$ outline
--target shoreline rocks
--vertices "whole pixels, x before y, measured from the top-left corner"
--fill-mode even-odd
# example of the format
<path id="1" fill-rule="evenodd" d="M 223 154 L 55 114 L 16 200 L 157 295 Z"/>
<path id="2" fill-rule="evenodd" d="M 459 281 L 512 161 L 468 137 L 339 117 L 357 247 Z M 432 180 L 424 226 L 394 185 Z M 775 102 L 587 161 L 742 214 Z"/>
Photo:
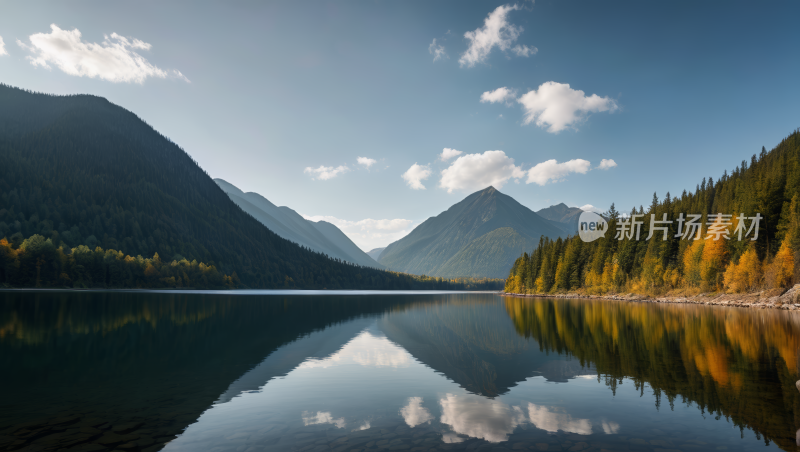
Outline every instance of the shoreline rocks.
<path id="1" fill-rule="evenodd" d="M 674 295 L 650 296 L 632 293 L 624 294 L 590 295 L 578 293 L 542 294 L 525 294 L 501 293 L 501 296 L 544 298 L 612 300 L 625 301 L 664 303 L 698 304 L 765 309 L 800 310 L 800 283 L 782 293 L 778 291 L 770 290 L 760 292 L 737 294 L 715 293 L 703 293 L 695 295 Z"/>

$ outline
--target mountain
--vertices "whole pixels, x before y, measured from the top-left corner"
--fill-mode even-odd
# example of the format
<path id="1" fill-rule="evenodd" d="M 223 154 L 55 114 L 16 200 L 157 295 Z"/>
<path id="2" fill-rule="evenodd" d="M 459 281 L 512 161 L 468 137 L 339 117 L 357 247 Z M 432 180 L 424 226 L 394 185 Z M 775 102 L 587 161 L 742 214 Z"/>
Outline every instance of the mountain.
<path id="1" fill-rule="evenodd" d="M 283 238 L 291 241 L 317 252 L 352 263 L 368 267 L 383 268 L 380 264 L 357 246 L 340 230 L 334 225 L 324 221 L 314 222 L 307 220 L 293 210 L 287 207 L 278 207 L 259 194 L 250 192 L 246 193 L 224 180 L 218 178 L 214 180 L 233 202 L 272 231 Z"/>
<path id="2" fill-rule="evenodd" d="M 381 248 L 376 248 L 369 251 L 367 253 L 370 257 L 377 261 L 382 253 L 386 248 L 387 247 L 383 247 Z"/>
<path id="3" fill-rule="evenodd" d="M 132 113 L 99 97 L 88 95 L 52 96 L 0 85 L 0 238 L 7 237 L 15 250 L 25 238 L 40 235 L 67 252 L 80 245 L 116 250 L 131 256 L 154 256 L 157 252 L 165 261 L 196 260 L 229 275 L 235 273 L 244 285 L 253 288 L 451 289 L 464 286 L 444 281 L 435 281 L 337 262 L 280 237 L 236 205 L 186 152 Z M 6 255 L 0 255 L 0 284 L 25 285 L 19 281 L 38 281 L 37 272 L 52 273 L 52 265 L 17 267 Z M 96 261 L 102 271 L 86 283 L 90 287 L 106 287 L 118 255 L 107 253 Z"/>
<path id="4" fill-rule="evenodd" d="M 495 278 L 507 275 L 516 258 L 537 245 L 541 236 L 553 238 L 569 235 L 550 221 L 543 218 L 510 197 L 499 192 L 492 186 L 467 197 L 436 217 L 429 218 L 405 237 L 389 245 L 380 255 L 379 262 L 389 268 L 398 271 L 444 277 L 488 277 Z"/>
<path id="5" fill-rule="evenodd" d="M 574 236 L 578 231 L 578 224 L 580 215 L 583 211 L 582 209 L 575 207 L 569 207 L 563 203 L 562 203 L 538 210 L 536 213 L 540 216 L 546 219 L 557 223 L 557 226 L 569 234 Z"/>

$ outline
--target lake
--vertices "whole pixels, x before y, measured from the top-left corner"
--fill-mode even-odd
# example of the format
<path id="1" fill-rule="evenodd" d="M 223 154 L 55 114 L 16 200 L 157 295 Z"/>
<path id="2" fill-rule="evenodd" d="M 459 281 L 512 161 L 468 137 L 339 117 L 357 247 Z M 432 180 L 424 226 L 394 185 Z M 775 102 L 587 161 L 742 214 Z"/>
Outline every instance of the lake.
<path id="1" fill-rule="evenodd" d="M 9 292 L 0 292 L 0 450 L 165 451 L 432 451 L 463 450 L 618 451 L 799 450 L 800 394 L 797 388 L 800 342 L 800 314 L 794 312 L 611 301 L 514 298 L 484 293 L 414 293 L 192 292 Z"/>

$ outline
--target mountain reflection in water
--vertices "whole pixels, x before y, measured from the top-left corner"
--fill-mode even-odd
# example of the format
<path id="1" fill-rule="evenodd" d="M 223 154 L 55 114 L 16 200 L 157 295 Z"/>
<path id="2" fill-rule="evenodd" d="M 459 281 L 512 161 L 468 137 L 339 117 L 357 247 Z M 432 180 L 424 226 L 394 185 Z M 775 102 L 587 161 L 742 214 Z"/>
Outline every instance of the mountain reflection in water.
<path id="1" fill-rule="evenodd" d="M 794 438 L 800 424 L 800 394 L 797 389 L 800 319 L 794 313 L 604 301 L 503 298 L 489 294 L 346 296 L 112 293 L 5 292 L 0 295 L 0 381 L 6 390 L 0 404 L 0 450 L 300 450 L 427 450 L 512 448 L 542 450 L 706 450 L 710 448 L 798 450 Z"/>

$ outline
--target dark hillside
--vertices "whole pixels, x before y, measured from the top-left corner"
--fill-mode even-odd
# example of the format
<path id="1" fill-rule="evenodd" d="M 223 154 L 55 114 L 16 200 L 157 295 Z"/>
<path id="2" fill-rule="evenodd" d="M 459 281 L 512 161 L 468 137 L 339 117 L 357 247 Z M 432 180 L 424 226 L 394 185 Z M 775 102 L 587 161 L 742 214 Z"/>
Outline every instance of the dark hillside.
<path id="1" fill-rule="evenodd" d="M 39 234 L 66 248 L 82 245 L 118 250 L 126 254 L 149 257 L 157 253 L 165 260 L 185 258 L 214 265 L 225 274 L 236 272 L 245 286 L 260 288 L 290 287 L 305 288 L 435 288 L 432 282 L 337 262 L 282 239 L 235 205 L 186 152 L 132 113 L 99 97 L 89 95 L 51 96 L 0 85 L 0 238 L 6 236 L 15 248 L 23 238 Z M 0 284 L 7 273 L 4 262 L 0 262 Z"/>

